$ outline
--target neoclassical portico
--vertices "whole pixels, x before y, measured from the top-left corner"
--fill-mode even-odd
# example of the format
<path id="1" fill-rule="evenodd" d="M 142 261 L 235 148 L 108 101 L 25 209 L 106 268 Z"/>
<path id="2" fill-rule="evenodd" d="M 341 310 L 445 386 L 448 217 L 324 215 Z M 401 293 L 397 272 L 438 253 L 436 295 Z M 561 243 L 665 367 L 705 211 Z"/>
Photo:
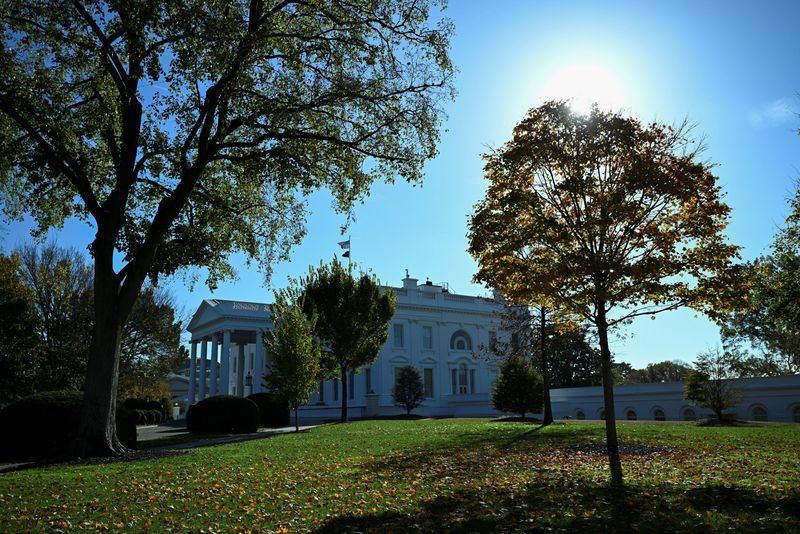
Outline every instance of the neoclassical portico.
<path id="1" fill-rule="evenodd" d="M 224 394 L 243 396 L 263 391 L 263 377 L 267 362 L 262 336 L 269 323 L 269 311 L 267 306 L 259 303 L 215 300 L 208 299 L 203 301 L 187 327 L 191 337 L 188 397 L 188 406 L 210 396 Z"/>

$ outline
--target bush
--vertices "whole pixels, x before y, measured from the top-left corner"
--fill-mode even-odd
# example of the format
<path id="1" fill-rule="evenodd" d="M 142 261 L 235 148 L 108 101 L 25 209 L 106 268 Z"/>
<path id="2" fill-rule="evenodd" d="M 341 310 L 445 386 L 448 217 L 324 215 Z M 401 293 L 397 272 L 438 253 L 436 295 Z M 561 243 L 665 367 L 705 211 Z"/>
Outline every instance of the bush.
<path id="1" fill-rule="evenodd" d="M 138 413 L 140 412 L 137 424 L 159 424 L 168 420 L 171 415 L 170 404 L 167 399 L 155 400 L 136 398 L 127 398 L 124 402 L 125 407 Z M 150 411 L 155 411 L 159 414 L 146 416 L 144 414 Z"/>
<path id="2" fill-rule="evenodd" d="M 528 360 L 521 356 L 513 355 L 501 363 L 500 374 L 492 387 L 492 398 L 493 406 L 498 410 L 504 412 L 519 413 L 524 420 L 526 413 L 538 411 L 542 407 L 543 395 L 542 379 L 538 372 L 532 366 Z"/>
<path id="3" fill-rule="evenodd" d="M 289 425 L 290 412 L 288 403 L 277 399 L 276 395 L 269 393 L 256 393 L 246 397 L 258 406 L 260 415 L 260 426 L 265 427 L 283 427 Z"/>
<path id="4" fill-rule="evenodd" d="M 187 429 L 190 433 L 244 433 L 255 432 L 259 425 L 259 408 L 252 400 L 228 395 L 208 397 L 189 408 L 186 421 Z"/>
<path id="5" fill-rule="evenodd" d="M 41 392 L 24 398 L 5 407 L 0 413 L 0 425 L 6 437 L 0 441 L 0 458 L 12 460 L 50 458 L 67 453 L 79 427 L 83 396 L 82 392 L 68 391 Z M 136 415 L 120 403 L 117 407 L 116 427 L 118 437 L 123 445 L 129 448 L 136 448 Z"/>

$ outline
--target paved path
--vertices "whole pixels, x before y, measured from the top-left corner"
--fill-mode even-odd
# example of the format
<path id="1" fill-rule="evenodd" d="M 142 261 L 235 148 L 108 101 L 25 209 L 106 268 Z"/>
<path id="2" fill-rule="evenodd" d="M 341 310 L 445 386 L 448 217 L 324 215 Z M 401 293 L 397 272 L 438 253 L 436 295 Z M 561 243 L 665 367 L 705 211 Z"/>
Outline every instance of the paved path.
<path id="1" fill-rule="evenodd" d="M 295 432 L 295 426 L 277 428 L 262 429 L 254 433 L 240 434 L 234 434 L 210 438 L 199 437 L 195 440 L 171 444 L 155 448 L 155 450 L 166 450 L 185 449 L 264 438 L 280 434 Z M 191 436 L 185 428 L 185 421 L 173 421 L 166 424 L 137 427 L 137 442 L 142 442 L 165 438 L 179 437 L 183 438 Z M 301 432 L 310 430 L 318 425 L 299 426 Z"/>

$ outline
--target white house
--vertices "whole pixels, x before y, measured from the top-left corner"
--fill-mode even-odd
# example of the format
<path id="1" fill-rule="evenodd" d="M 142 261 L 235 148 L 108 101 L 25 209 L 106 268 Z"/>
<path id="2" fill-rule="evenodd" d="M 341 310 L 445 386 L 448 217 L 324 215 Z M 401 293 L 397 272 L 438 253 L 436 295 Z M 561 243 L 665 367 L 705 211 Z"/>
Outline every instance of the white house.
<path id="1" fill-rule="evenodd" d="M 426 398 L 415 414 L 434 416 L 499 416 L 491 406 L 490 389 L 498 371 L 496 360 L 482 355 L 482 349 L 498 332 L 503 304 L 499 299 L 454 294 L 442 286 L 427 282 L 422 284 L 407 275 L 401 288 L 393 288 L 397 302 L 388 337 L 375 362 L 349 377 L 347 394 L 350 417 L 357 417 L 399 414 L 401 410 L 393 405 L 392 392 L 396 370 L 406 365 L 416 366 L 422 377 Z M 187 406 L 214 394 L 248 395 L 263 390 L 262 379 L 269 362 L 262 341 L 263 332 L 270 328 L 269 306 L 261 303 L 204 299 L 188 326 L 191 337 L 191 358 L 188 372 L 170 375 L 174 401 L 184 401 Z M 617 419 L 662 420 L 691 420 L 709 415 L 711 411 L 692 405 L 683 399 L 683 383 L 641 384 L 615 387 L 615 402 Z M 784 377 L 741 379 L 737 385 L 742 391 L 740 402 L 731 412 L 741 419 L 800 422 L 800 375 Z M 604 416 L 602 390 L 599 386 L 551 390 L 553 411 L 555 418 L 600 419 Z M 321 382 L 309 405 L 302 408 L 301 415 L 307 422 L 338 418 L 341 404 L 339 380 Z"/>
<path id="2" fill-rule="evenodd" d="M 406 275 L 402 287 L 394 288 L 397 304 L 387 341 L 378 353 L 376 362 L 351 375 L 347 392 L 350 417 L 385 415 L 401 413 L 393 404 L 392 393 L 396 369 L 408 365 L 416 366 L 422 376 L 426 398 L 415 414 L 436 416 L 497 415 L 490 403 L 490 387 L 497 374 L 497 363 L 481 356 L 480 346 L 488 344 L 497 331 L 503 306 L 499 300 L 451 293 L 442 286 L 427 282 L 419 285 L 417 280 Z M 218 394 L 246 395 L 263 390 L 262 379 L 269 362 L 262 341 L 263 331 L 270 328 L 269 306 L 261 303 L 215 300 L 204 300 L 187 327 L 191 335 L 191 360 L 188 373 L 187 404 L 191 405 L 208 396 Z M 341 404 L 339 380 L 321 382 L 309 405 L 300 414 L 307 419 L 318 420 L 338 417 Z"/>

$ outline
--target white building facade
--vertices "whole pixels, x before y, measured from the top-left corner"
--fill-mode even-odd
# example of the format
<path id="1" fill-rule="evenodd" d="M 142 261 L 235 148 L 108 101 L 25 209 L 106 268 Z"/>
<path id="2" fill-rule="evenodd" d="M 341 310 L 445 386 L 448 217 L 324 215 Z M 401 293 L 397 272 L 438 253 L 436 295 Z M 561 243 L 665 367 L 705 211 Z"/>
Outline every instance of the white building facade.
<path id="1" fill-rule="evenodd" d="M 689 421 L 712 416 L 712 410 L 697 406 L 684 399 L 684 382 L 672 382 L 615 386 L 614 391 L 615 416 L 619 420 L 652 420 Z M 737 405 L 724 412 L 740 420 L 746 420 L 800 423 L 800 375 L 737 379 L 731 384 L 740 394 Z M 604 413 L 602 387 L 583 387 L 551 390 L 551 400 L 554 418 L 593 419 L 604 419 Z"/>
<path id="2" fill-rule="evenodd" d="M 381 349 L 374 364 L 363 367 L 348 378 L 348 391 L 342 392 L 338 380 L 323 381 L 301 414 L 307 422 L 338 418 L 343 394 L 348 396 L 348 413 L 350 417 L 382 416 L 403 413 L 394 403 L 392 394 L 396 370 L 409 364 L 417 368 L 423 381 L 425 400 L 413 413 L 432 416 L 486 416 L 499 415 L 491 406 L 491 386 L 498 373 L 497 362 L 482 355 L 493 336 L 497 335 L 503 304 L 495 299 L 454 294 L 441 286 L 428 282 L 419 285 L 417 280 L 406 275 L 402 287 L 392 288 L 396 297 L 396 310 L 390 325 L 388 340 Z M 187 327 L 192 336 L 186 402 L 189 406 L 206 397 L 218 394 L 244 396 L 264 390 L 262 383 L 264 374 L 268 369 L 268 357 L 263 345 L 263 333 L 270 328 L 269 305 L 259 303 L 216 300 L 204 300 Z"/>

